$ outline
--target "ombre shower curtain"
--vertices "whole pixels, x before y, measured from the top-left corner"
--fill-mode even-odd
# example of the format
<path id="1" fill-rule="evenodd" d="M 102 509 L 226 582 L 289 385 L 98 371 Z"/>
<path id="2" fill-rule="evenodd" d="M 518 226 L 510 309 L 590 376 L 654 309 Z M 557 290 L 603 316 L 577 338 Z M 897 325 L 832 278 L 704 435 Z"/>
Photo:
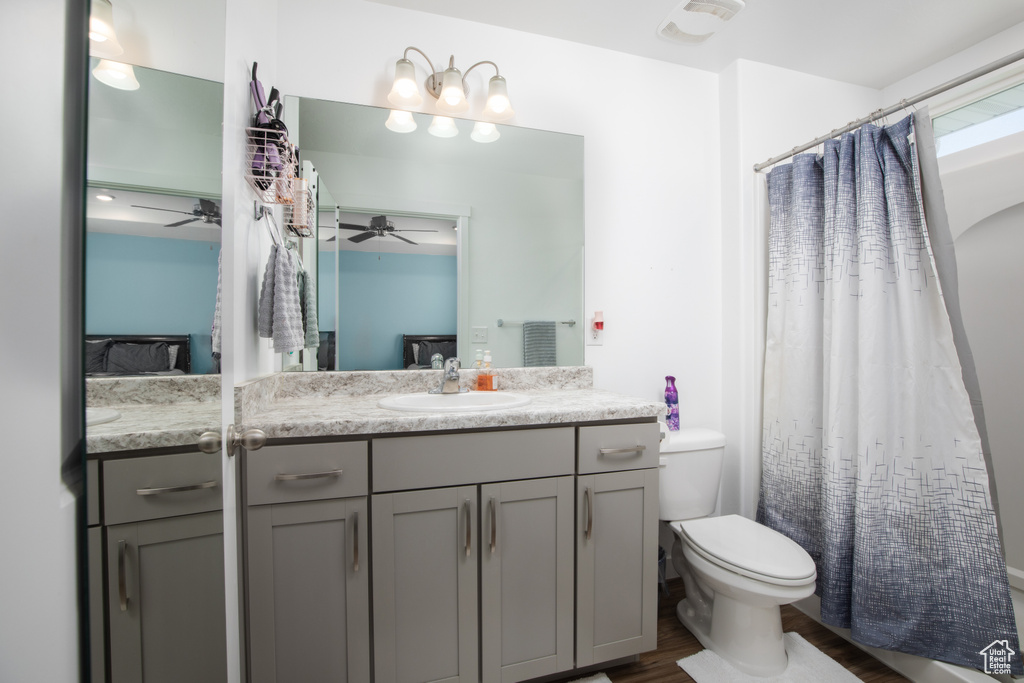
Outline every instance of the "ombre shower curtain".
<path id="1" fill-rule="evenodd" d="M 852 630 L 852 638 L 864 644 L 982 669 L 998 648 L 1010 648 L 1013 673 L 1022 673 L 1019 646 L 987 467 L 939 279 L 923 206 L 919 153 L 933 152 L 929 120 L 917 120 L 930 144 L 916 145 L 913 116 L 888 127 L 868 125 L 825 144 L 823 155 L 803 154 L 769 172 L 769 292 L 764 381 L 763 468 L 757 520 L 797 541 L 816 561 L 823 622 Z"/>

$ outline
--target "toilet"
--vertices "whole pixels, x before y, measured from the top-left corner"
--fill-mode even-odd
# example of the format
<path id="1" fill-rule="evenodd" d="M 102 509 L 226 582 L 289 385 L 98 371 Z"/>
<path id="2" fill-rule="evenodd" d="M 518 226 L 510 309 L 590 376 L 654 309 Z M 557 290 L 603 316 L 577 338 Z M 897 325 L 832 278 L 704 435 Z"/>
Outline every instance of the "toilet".
<path id="1" fill-rule="evenodd" d="M 783 673 L 788 662 L 783 639 L 780 606 L 810 596 L 815 591 L 816 570 L 813 560 L 803 548 L 782 534 L 739 515 L 714 516 L 719 491 L 725 444 L 723 433 L 699 428 L 666 433 L 661 445 L 660 472 L 660 518 L 668 524 L 676 538 L 671 554 L 673 565 L 683 580 L 687 596 L 675 608 L 680 621 L 701 643 L 737 669 L 749 675 L 765 677 Z"/>

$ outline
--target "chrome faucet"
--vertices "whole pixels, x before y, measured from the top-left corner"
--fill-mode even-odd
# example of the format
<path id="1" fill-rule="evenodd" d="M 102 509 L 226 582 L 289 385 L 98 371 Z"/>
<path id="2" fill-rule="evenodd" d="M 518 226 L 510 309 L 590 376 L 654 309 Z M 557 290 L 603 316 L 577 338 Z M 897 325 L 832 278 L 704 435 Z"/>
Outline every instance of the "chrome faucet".
<path id="1" fill-rule="evenodd" d="M 451 357 L 446 360 L 444 364 L 443 373 L 439 386 L 437 388 L 429 390 L 429 394 L 452 394 L 467 391 L 459 388 L 459 372 L 461 365 L 460 359 L 456 357 Z"/>

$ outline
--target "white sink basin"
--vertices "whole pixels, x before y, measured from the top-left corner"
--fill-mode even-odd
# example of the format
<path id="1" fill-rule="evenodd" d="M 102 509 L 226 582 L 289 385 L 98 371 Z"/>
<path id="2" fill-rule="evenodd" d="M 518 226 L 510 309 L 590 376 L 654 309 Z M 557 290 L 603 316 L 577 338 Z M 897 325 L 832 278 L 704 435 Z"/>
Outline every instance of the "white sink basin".
<path id="1" fill-rule="evenodd" d="M 408 394 L 384 398 L 378 402 L 378 407 L 402 411 L 431 412 L 456 412 L 497 410 L 520 407 L 531 402 L 531 397 L 520 394 L 500 392 L 474 391 L 455 394 L 434 394 L 424 393 Z"/>
<path id="2" fill-rule="evenodd" d="M 111 408 L 93 408 L 87 407 L 85 413 L 85 418 L 86 426 L 93 426 L 117 420 L 122 416 L 118 411 Z"/>

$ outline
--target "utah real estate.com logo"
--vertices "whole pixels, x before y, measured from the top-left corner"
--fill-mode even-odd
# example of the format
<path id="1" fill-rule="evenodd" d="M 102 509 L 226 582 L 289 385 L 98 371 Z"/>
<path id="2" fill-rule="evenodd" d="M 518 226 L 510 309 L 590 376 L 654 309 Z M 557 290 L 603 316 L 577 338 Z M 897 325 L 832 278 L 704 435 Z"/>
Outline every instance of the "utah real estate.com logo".
<path id="1" fill-rule="evenodd" d="M 984 658 L 984 673 L 989 674 L 1011 674 L 1011 661 L 1016 652 L 1011 649 L 1007 639 L 994 641 L 979 652 Z"/>

